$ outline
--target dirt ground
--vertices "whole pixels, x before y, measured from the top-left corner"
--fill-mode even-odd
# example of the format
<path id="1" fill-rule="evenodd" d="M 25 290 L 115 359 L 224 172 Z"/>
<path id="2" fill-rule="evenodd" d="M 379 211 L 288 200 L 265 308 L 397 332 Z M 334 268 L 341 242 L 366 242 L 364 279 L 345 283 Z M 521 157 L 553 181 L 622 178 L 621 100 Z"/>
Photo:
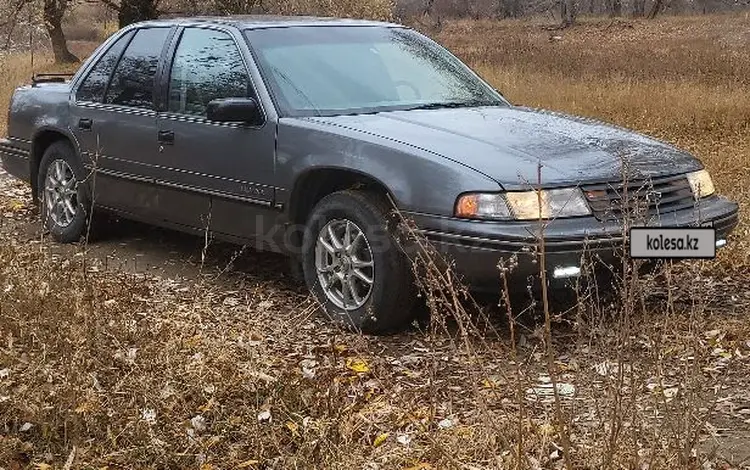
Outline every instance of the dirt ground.
<path id="1" fill-rule="evenodd" d="M 237 292 L 238 285 L 260 287 L 266 286 L 268 291 L 286 296 L 286 302 L 303 304 L 307 301 L 305 289 L 287 274 L 287 259 L 279 255 L 242 250 L 237 246 L 213 243 L 204 251 L 205 239 L 124 220 L 111 220 L 103 234 L 94 242 L 88 245 L 86 256 L 91 260 L 92 270 L 104 270 L 116 274 L 141 275 L 151 283 L 165 282 L 179 285 L 200 283 L 210 285 L 213 291 Z M 718 459 L 724 466 L 708 466 L 703 468 L 750 468 L 750 391 L 746 385 L 746 371 L 750 371 L 750 341 L 739 338 L 741 346 L 737 349 L 742 367 L 727 375 L 716 410 L 708 424 L 711 433 L 702 433 L 700 449 Z M 13 180 L 6 174 L 0 172 L 0 207 L 4 207 L 0 235 L 5 240 L 13 240 L 22 244 L 36 244 L 47 246 L 49 256 L 72 259 L 82 256 L 82 248 L 77 245 L 57 245 L 45 238 L 30 204 L 30 195 L 27 186 Z M 374 340 L 380 354 L 389 357 L 411 357 L 418 352 L 422 332 L 412 329 L 399 334 Z M 750 299 L 745 297 L 732 297 L 734 304 L 733 313 L 726 313 L 732 321 L 742 321 L 750 304 Z M 557 329 L 563 357 L 567 356 L 565 351 L 575 349 L 572 344 L 566 344 L 566 328 L 562 326 Z M 323 318 L 306 327 L 311 335 L 316 336 L 316 329 L 331 330 Z M 530 345 L 534 340 L 534 320 L 529 320 L 528 327 Z M 500 372 L 501 376 L 511 372 L 509 368 Z M 717 299 L 721 296 L 722 289 L 718 289 Z M 725 319 L 718 322 L 726 327 Z M 510 341 L 506 335 L 501 341 Z"/>
<path id="2" fill-rule="evenodd" d="M 750 469 L 750 229 L 748 225 L 748 76 L 748 16 L 703 16 L 640 21 L 591 20 L 569 30 L 551 32 L 532 22 L 453 21 L 432 35 L 453 49 L 516 103 L 596 117 L 663 138 L 697 155 L 709 168 L 721 192 L 741 204 L 741 222 L 718 260 L 683 264 L 670 282 L 659 279 L 612 303 L 587 301 L 570 311 L 553 304 L 552 345 L 546 343 L 538 304 L 509 321 L 494 299 L 481 302 L 492 324 L 479 334 L 465 332 L 465 321 L 453 314 L 387 337 L 369 337 L 339 330 L 319 314 L 305 288 L 289 276 L 286 258 L 204 239 L 123 220 L 110 221 L 105 231 L 88 245 L 57 245 L 43 235 L 26 186 L 0 175 L 0 470 L 67 468 L 197 468 L 204 470 L 247 468 L 411 469 L 564 468 L 565 430 L 571 445 L 571 469 Z M 6 103 L 12 88 L 28 79 L 28 57 L 20 55 L 0 77 L 0 102 Z M 560 417 L 548 393 L 552 371 L 564 383 Z M 75 42 L 73 50 L 84 57 L 95 43 Z M 622 307 L 637 296 L 634 309 Z"/>

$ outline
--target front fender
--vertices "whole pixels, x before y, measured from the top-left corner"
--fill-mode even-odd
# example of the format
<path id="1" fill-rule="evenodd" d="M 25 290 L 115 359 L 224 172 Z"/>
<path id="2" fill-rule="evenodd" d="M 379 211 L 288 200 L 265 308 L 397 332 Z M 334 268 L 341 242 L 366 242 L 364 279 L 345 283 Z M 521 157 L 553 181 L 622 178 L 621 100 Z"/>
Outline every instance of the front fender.
<path id="1" fill-rule="evenodd" d="M 288 198 L 296 180 L 313 169 L 340 169 L 362 174 L 378 181 L 389 190 L 400 210 L 406 211 L 451 216 L 457 196 L 466 191 L 496 191 L 500 189 L 497 182 L 478 172 L 452 161 L 401 143 L 386 140 L 376 136 L 330 126 L 306 119 L 284 118 L 279 120 L 277 142 L 276 163 L 280 186 L 287 189 L 284 195 Z"/>

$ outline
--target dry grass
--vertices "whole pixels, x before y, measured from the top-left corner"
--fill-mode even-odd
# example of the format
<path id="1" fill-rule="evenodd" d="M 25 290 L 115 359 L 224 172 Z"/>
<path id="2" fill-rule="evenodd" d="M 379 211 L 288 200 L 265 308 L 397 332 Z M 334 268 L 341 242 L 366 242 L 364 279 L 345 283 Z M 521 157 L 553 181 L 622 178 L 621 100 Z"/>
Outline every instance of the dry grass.
<path id="1" fill-rule="evenodd" d="M 742 466 L 712 453 L 712 447 L 737 438 L 741 449 L 750 446 L 750 332 L 748 276 L 748 225 L 744 221 L 719 263 L 698 261 L 667 272 L 666 279 L 638 279 L 626 274 L 620 298 L 599 298 L 595 292 L 582 291 L 571 312 L 545 311 L 543 326 L 534 321 L 538 305 L 529 310 L 460 306 L 461 292 L 426 260 L 425 289 L 434 317 L 428 332 L 413 330 L 392 338 L 373 338 L 339 331 L 318 316 L 310 299 L 271 273 L 233 274 L 220 281 L 205 279 L 196 283 L 109 271 L 81 247 L 72 256 L 55 256 L 45 240 L 23 240 L 8 230 L 32 219 L 27 190 L 5 184 L 0 199 L 3 243 L 0 247 L 0 468 L 204 469 L 422 469 L 728 469 Z M 680 18 L 632 25 L 593 23 L 565 32 L 560 42 L 532 23 L 460 23 L 449 25 L 438 38 L 459 52 L 514 101 L 603 118 L 663 137 L 695 151 L 709 166 L 723 192 L 747 206 L 749 102 L 742 70 L 750 70 L 750 47 L 732 49 L 732 66 L 722 68 L 709 55 L 726 53 L 721 41 L 741 41 L 745 18 L 717 17 L 709 19 Z M 24 58 L 13 58 L 16 68 L 0 67 L 1 85 L 27 80 Z M 650 47 L 673 48 L 689 42 L 687 53 L 643 54 Z M 556 397 L 544 395 L 549 381 L 562 384 Z"/>
<path id="2" fill-rule="evenodd" d="M 77 468 L 118 468 L 281 469 L 294 468 L 367 469 L 564 468 L 641 468 L 664 469 L 713 468 L 712 441 L 698 447 L 698 436 L 721 439 L 726 430 L 748 434 L 742 409 L 750 400 L 745 381 L 750 369 L 750 332 L 745 311 L 750 301 L 738 282 L 723 284 L 701 275 L 697 264 L 668 283 L 638 282 L 624 304 L 585 299 L 579 303 L 575 328 L 556 322 L 552 341 L 532 321 L 513 318 L 516 341 L 510 341 L 504 323 L 475 322 L 471 309 L 455 306 L 461 291 L 444 290 L 444 272 L 428 267 L 423 278 L 433 310 L 432 328 L 426 332 L 412 331 L 393 338 L 372 338 L 337 330 L 315 313 L 315 306 L 305 295 L 269 276 L 233 274 L 226 282 L 203 281 L 196 283 L 109 271 L 82 251 L 73 256 L 54 256 L 43 239 L 20 243 L 10 236 L 0 250 L 0 458 L 4 468 L 60 468 L 71 458 Z M 7 217 L 32 218 L 25 206 L 5 209 Z M 551 379 L 562 386 L 558 401 L 546 394 Z M 729 295 L 735 295 L 736 316 L 726 317 Z M 570 440 L 569 451 L 563 454 L 563 434 Z"/>
<path id="3" fill-rule="evenodd" d="M 7 114 L 8 105 L 15 87 L 26 82 L 30 81 L 31 73 L 31 63 L 30 56 L 25 54 L 6 54 L 0 53 L 0 108 L 3 110 L 0 113 L 0 133 L 5 137 L 7 128 Z M 48 62 L 48 58 L 44 58 L 43 61 Z"/>

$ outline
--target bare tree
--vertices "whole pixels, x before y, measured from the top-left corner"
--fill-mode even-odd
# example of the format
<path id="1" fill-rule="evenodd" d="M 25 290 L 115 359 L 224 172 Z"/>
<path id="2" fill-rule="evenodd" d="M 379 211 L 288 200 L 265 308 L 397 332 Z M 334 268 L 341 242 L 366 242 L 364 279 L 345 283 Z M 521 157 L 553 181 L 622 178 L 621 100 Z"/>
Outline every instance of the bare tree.
<path id="1" fill-rule="evenodd" d="M 246 14 L 255 12 L 258 9 L 262 9 L 263 5 L 261 0 L 214 0 L 215 9 L 222 14 Z"/>
<path id="2" fill-rule="evenodd" d="M 43 15 L 45 27 L 49 35 L 56 64 L 57 63 L 74 63 L 79 61 L 78 57 L 71 53 L 68 47 L 65 35 L 62 28 L 62 21 L 68 6 L 68 0 L 44 0 Z"/>
<path id="3" fill-rule="evenodd" d="M 652 19 L 656 17 L 658 13 L 662 10 L 664 4 L 663 0 L 654 0 L 654 2 L 648 14 L 648 19 Z"/>
<path id="4" fill-rule="evenodd" d="M 575 23 L 576 15 L 576 6 L 574 0 L 560 0 L 561 27 L 567 27 L 571 26 Z"/>
<path id="5" fill-rule="evenodd" d="M 641 17 L 645 16 L 645 10 L 646 0 L 633 0 L 632 5 L 632 15 L 635 17 Z"/>
<path id="6" fill-rule="evenodd" d="M 607 9 L 610 17 L 616 17 L 622 15 L 622 0 L 607 0 Z"/>
<path id="7" fill-rule="evenodd" d="M 133 23 L 157 18 L 159 14 L 158 7 L 158 0 L 123 0 L 118 9 L 118 21 L 121 28 Z"/>
<path id="8" fill-rule="evenodd" d="M 520 16 L 522 12 L 520 2 L 520 0 L 497 0 L 495 7 L 495 16 L 498 18 L 516 18 Z"/>

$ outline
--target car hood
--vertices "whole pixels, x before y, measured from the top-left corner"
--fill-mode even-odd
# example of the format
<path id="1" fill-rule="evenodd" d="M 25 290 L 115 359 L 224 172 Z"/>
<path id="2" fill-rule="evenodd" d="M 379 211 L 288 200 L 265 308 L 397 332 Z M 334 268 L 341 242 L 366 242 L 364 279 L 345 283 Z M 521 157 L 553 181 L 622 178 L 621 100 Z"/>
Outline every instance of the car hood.
<path id="1" fill-rule="evenodd" d="M 689 172 L 702 168 L 700 162 L 689 154 L 661 142 L 624 129 L 591 120 L 545 111 L 511 106 L 402 111 L 373 114 L 310 118 L 319 122 L 380 137 L 401 144 L 405 144 L 460 163 L 482 173 L 496 181 L 506 189 L 516 189 L 537 183 L 540 163 L 542 184 L 546 186 L 574 185 L 584 183 L 620 181 L 627 172 L 629 179 L 638 179 Z"/>

